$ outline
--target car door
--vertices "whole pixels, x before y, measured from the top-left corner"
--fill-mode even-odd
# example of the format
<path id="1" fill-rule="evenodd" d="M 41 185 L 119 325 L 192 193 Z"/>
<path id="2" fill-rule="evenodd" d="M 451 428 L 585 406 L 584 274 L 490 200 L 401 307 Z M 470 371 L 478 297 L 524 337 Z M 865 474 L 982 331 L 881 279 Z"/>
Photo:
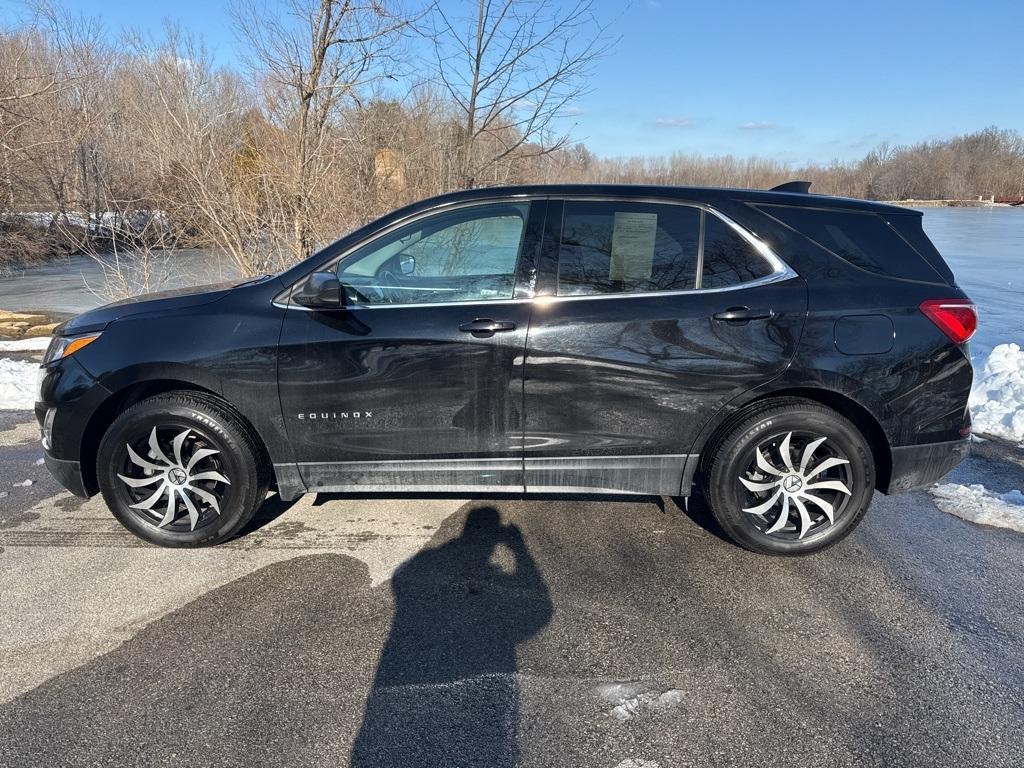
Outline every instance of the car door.
<path id="1" fill-rule="evenodd" d="M 347 300 L 343 309 L 308 310 L 290 302 L 283 325 L 279 356 L 279 388 L 283 417 L 303 481 L 310 490 L 449 490 L 472 489 L 522 490 L 522 364 L 530 306 L 528 299 L 516 296 L 517 265 L 523 252 L 537 247 L 544 210 L 543 200 L 459 205 L 425 215 L 372 239 L 326 268 L 336 270 Z"/>
<path id="2" fill-rule="evenodd" d="M 593 490 L 678 494 L 685 465 L 699 430 L 722 404 L 781 373 L 794 355 L 807 304 L 804 282 L 748 233 L 708 208 L 697 205 L 619 200 L 569 199 L 550 203 L 537 292 L 548 297 L 536 300 L 527 346 L 524 390 L 526 483 L 528 491 Z"/>

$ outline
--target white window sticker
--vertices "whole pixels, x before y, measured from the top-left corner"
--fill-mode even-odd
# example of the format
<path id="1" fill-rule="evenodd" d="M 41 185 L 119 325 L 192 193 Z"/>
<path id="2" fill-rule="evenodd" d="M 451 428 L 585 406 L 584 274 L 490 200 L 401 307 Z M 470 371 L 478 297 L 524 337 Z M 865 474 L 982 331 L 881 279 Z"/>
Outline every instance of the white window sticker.
<path id="1" fill-rule="evenodd" d="M 609 280 L 649 280 L 652 274 L 658 215 L 654 213 L 616 212 L 614 218 L 614 225 L 609 273 Z"/>

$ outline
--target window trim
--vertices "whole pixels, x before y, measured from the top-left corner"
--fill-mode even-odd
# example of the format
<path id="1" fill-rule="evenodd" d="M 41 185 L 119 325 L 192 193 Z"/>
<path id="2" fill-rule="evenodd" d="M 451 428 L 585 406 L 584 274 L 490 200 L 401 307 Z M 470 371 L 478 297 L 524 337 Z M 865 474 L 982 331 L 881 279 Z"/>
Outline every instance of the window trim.
<path id="1" fill-rule="evenodd" d="M 334 257 L 312 267 L 272 300 L 273 306 L 287 310 L 317 312 L 325 310 L 300 305 L 291 301 L 291 294 L 314 272 L 323 271 L 330 268 L 357 250 L 369 245 L 401 228 L 433 215 L 463 208 L 483 206 L 506 202 L 546 203 L 558 202 L 563 204 L 574 201 L 605 202 L 626 202 L 683 206 L 696 208 L 716 216 L 740 235 L 772 266 L 773 272 L 766 276 L 734 285 L 715 288 L 695 288 L 661 291 L 565 296 L 554 294 L 536 294 L 529 297 L 450 302 L 396 304 L 352 304 L 340 308 L 348 311 L 464 306 L 534 303 L 549 304 L 566 301 L 642 298 L 715 293 L 721 293 L 766 285 L 799 277 L 798 273 L 780 257 L 761 239 L 713 206 L 704 202 L 649 196 L 569 194 L 568 195 L 539 194 L 505 195 L 439 204 L 391 223 L 385 228 Z M 699 259 L 703 257 L 703 224 L 702 220 Z M 562 226 L 559 222 L 559 239 Z M 522 261 L 521 252 L 517 261 Z"/>
<path id="2" fill-rule="evenodd" d="M 701 287 L 703 267 L 703 252 L 705 232 L 704 216 L 701 217 L 698 245 L 698 256 L 696 286 L 692 288 L 657 291 L 645 291 L 579 295 L 557 295 L 557 282 L 554 295 L 535 295 L 534 300 L 542 299 L 544 303 L 582 300 L 649 297 L 718 293 L 760 286 L 791 279 L 800 275 L 775 253 L 766 243 L 728 216 L 709 204 L 693 201 L 685 201 L 646 196 L 611 196 L 566 195 L 552 198 L 564 202 L 615 202 L 685 206 L 699 209 L 706 215 L 713 215 L 732 229 L 753 248 L 774 270 L 765 276 L 733 285 L 710 288 Z M 561 238 L 561 225 L 559 231 L 559 242 Z"/>

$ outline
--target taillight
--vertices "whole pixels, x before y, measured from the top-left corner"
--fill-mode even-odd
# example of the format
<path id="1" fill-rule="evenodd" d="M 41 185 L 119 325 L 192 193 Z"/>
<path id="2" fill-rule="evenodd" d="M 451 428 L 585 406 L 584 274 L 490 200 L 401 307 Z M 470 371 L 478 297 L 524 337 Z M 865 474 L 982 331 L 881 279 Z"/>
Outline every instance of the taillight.
<path id="1" fill-rule="evenodd" d="M 970 301 L 962 299 L 932 299 L 921 302 L 920 310 L 956 344 L 963 344 L 971 338 L 977 329 L 978 319 L 976 306 Z"/>

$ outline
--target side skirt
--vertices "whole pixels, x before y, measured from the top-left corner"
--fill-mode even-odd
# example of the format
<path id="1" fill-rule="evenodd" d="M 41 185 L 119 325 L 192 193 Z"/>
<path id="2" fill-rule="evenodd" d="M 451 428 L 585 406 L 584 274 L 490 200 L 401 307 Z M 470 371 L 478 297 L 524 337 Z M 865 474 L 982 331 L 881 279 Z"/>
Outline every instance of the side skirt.
<path id="1" fill-rule="evenodd" d="M 684 468 L 691 458 L 685 454 L 672 455 L 534 458 L 525 458 L 525 475 L 527 491 L 531 493 L 552 493 L 577 492 L 658 495 L 672 496 L 679 495 Z"/>
<path id="2" fill-rule="evenodd" d="M 304 492 L 340 492 L 373 493 L 405 492 L 468 493 L 480 492 L 542 494 L 555 493 L 594 493 L 674 496 L 687 493 L 697 456 L 685 454 L 665 455 L 588 457 L 529 457 L 525 459 L 456 459 L 312 462 L 274 465 L 282 498 L 292 498 Z"/>

